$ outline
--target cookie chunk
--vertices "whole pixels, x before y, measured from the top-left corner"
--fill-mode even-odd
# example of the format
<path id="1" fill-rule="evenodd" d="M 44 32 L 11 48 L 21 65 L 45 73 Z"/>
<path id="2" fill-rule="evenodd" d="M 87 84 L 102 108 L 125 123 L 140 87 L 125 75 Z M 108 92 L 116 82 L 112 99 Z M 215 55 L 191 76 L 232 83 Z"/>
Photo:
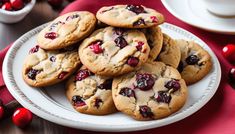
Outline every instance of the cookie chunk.
<path id="1" fill-rule="evenodd" d="M 84 66 L 80 68 L 80 69 L 77 73 L 68 80 L 66 88 L 66 94 L 68 99 L 71 103 L 73 105 L 74 109 L 81 113 L 97 115 L 103 115 L 113 113 L 117 111 L 113 102 L 112 95 L 111 87 L 112 89 L 112 78 L 96 75 L 91 72 Z"/>
<path id="2" fill-rule="evenodd" d="M 62 81 L 72 74 L 77 69 L 80 64 L 80 61 L 78 53 L 76 50 L 67 50 L 63 49 L 56 51 L 47 51 L 43 49 L 42 49 L 37 45 L 29 51 L 29 55 L 27 56 L 23 65 L 23 70 L 22 72 L 23 78 L 28 85 L 35 87 L 39 87 L 52 85 Z"/>
<path id="3" fill-rule="evenodd" d="M 57 18 L 53 21 L 45 28 L 40 32 L 37 38 L 40 47 L 47 50 L 52 50 L 64 48 L 73 44 L 83 39 L 91 33 L 95 27 L 96 23 L 96 19 L 94 15 L 92 13 L 85 11 L 78 11 L 76 12 L 71 12 L 63 15 Z"/>
<path id="4" fill-rule="evenodd" d="M 164 16 L 158 12 L 153 9 L 145 7 L 141 5 L 114 5 L 116 6 L 101 7 L 103 8 L 99 9 L 96 15 L 97 19 L 107 24 L 115 27 L 132 28 L 145 28 L 155 26 L 160 24 L 164 22 Z"/>
<path id="5" fill-rule="evenodd" d="M 182 39 L 180 40 L 176 40 L 177 45 L 180 46 L 181 55 L 181 59 L 178 69 L 181 74 L 182 78 L 185 80 L 188 85 L 192 84 L 200 80 L 205 76 L 208 74 L 212 67 L 212 63 L 211 58 L 207 51 L 205 50 L 199 45 L 196 42 L 183 40 Z"/>
<path id="6" fill-rule="evenodd" d="M 150 47 L 149 60 L 153 61 L 154 60 L 156 59 L 160 52 L 163 44 L 163 35 L 160 27 L 156 26 L 153 27 L 141 30 L 144 32 L 144 33 L 146 37 L 148 44 Z"/>
<path id="7" fill-rule="evenodd" d="M 181 55 L 179 46 L 176 44 L 175 40 L 171 38 L 171 37 L 166 34 L 163 34 L 163 45 L 161 51 L 156 60 L 156 61 L 160 61 L 165 63 L 167 65 L 171 66 L 175 68 L 177 68 L 179 64 Z"/>
<path id="8" fill-rule="evenodd" d="M 177 70 L 169 66 L 167 66 L 161 62 L 147 62 L 142 66 L 140 70 L 118 77 L 113 80 L 112 91 L 113 98 L 117 109 L 122 112 L 128 115 L 137 120 L 148 120 L 159 119 L 168 116 L 177 111 L 184 105 L 187 99 L 188 94 L 188 90 L 184 81 Z"/>
<path id="9" fill-rule="evenodd" d="M 139 67 L 147 60 L 149 53 L 150 49 L 148 45 L 144 34 L 137 30 L 116 28 L 112 27 L 106 27 L 106 28 L 95 31 L 89 38 L 85 39 L 79 47 L 79 54 L 81 58 L 81 62 L 91 71 L 96 74 L 106 76 L 115 76 L 130 72 Z"/>

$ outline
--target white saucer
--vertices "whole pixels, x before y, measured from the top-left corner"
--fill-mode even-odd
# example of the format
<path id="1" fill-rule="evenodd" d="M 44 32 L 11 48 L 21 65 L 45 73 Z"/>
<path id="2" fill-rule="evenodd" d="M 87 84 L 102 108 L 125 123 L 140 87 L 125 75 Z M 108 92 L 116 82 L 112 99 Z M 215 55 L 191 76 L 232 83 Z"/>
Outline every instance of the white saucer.
<path id="1" fill-rule="evenodd" d="M 230 18 L 220 17 L 215 15 L 211 13 L 207 10 L 204 2 L 202 1 L 204 0 L 161 0 L 163 4 L 167 9 L 170 13 L 179 19 L 193 26 L 204 29 L 209 31 L 226 34 L 231 34 L 235 35 L 235 17 Z"/>

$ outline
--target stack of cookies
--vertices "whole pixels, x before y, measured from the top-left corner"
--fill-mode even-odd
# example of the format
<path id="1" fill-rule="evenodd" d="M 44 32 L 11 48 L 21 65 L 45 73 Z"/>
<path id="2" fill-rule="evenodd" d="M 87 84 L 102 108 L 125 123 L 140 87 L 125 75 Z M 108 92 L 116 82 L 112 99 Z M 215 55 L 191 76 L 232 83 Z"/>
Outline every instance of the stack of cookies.
<path id="1" fill-rule="evenodd" d="M 113 113 L 119 111 L 137 120 L 148 120 L 159 119 L 168 116 L 177 111 L 187 102 L 188 90 L 187 85 L 195 83 L 203 78 L 210 70 L 212 65 L 210 55 L 201 47 L 196 43 L 192 41 L 180 40 L 176 40 L 165 34 L 161 30 L 158 26 L 164 22 L 164 16 L 155 10 L 139 5 L 114 5 L 116 6 L 103 7 L 97 12 L 96 16 L 89 12 L 85 11 L 71 12 L 59 17 L 53 21 L 38 34 L 38 45 L 29 50 L 29 54 L 25 61 L 23 69 L 23 77 L 26 83 L 32 86 L 37 87 L 47 86 L 58 83 L 67 79 L 66 86 L 66 96 L 76 110 L 81 113 L 97 115 L 104 115 Z"/>

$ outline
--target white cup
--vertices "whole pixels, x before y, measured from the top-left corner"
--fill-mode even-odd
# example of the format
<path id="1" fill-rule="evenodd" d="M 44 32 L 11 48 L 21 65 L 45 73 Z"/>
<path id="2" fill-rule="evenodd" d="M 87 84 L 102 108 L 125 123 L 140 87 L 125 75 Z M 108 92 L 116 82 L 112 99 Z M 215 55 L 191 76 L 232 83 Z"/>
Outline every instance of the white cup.
<path id="1" fill-rule="evenodd" d="M 204 0 L 207 8 L 209 11 L 217 15 L 222 16 L 235 16 L 235 0 Z"/>

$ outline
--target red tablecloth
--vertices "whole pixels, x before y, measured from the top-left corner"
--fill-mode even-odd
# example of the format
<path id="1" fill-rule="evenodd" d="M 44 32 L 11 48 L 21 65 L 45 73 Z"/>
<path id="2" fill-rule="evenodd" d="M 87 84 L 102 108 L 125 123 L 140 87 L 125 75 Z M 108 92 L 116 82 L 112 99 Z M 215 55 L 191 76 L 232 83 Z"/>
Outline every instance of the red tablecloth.
<path id="1" fill-rule="evenodd" d="M 232 36 L 212 33 L 188 25 L 179 20 L 173 16 L 165 9 L 160 0 L 154 0 L 156 1 L 148 0 L 87 0 L 77 0 L 66 7 L 61 13 L 62 14 L 72 11 L 79 10 L 87 10 L 95 13 L 101 6 L 117 4 L 125 4 L 129 3 L 141 4 L 155 9 L 164 14 L 166 19 L 166 22 L 174 24 L 187 30 L 191 32 L 206 42 L 216 54 L 222 66 L 222 79 L 218 90 L 213 98 L 201 109 L 197 112 L 191 116 L 185 119 L 180 121 L 163 127 L 142 131 L 134 132 L 131 133 L 136 134 L 155 133 L 164 134 L 235 134 L 235 91 L 228 83 L 227 71 L 233 66 L 227 62 L 221 55 L 221 50 L 224 45 L 228 43 L 235 43 L 235 36 Z M 6 103 L 13 99 L 4 85 L 1 72 L 0 73 L 0 96 L 4 101 Z M 68 128 L 68 133 L 95 133 L 81 130 L 77 130 Z M 0 52 L 0 68 L 6 52 L 8 49 L 6 48 Z"/>

